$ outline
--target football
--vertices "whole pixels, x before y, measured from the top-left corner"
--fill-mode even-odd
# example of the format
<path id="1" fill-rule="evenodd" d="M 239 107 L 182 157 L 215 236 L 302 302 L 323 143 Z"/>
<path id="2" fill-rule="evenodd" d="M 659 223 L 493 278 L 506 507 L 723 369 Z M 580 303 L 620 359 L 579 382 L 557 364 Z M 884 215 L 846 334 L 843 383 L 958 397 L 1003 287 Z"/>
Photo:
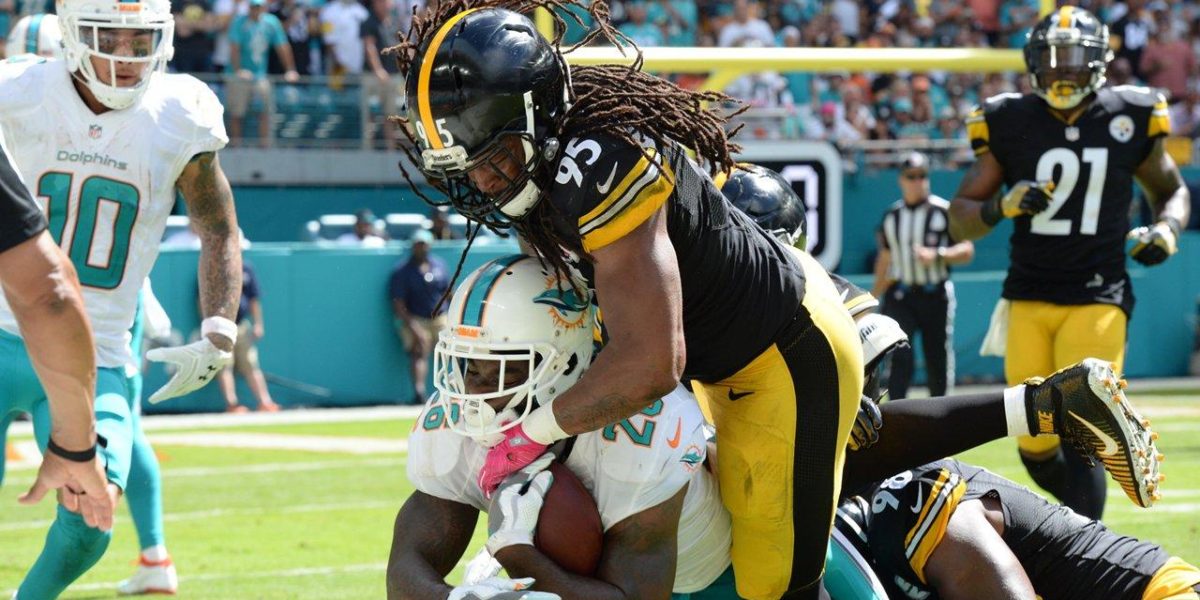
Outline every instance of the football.
<path id="1" fill-rule="evenodd" d="M 534 546 L 565 570 L 581 576 L 592 576 L 596 571 L 601 555 L 603 543 L 603 529 L 597 506 L 592 496 L 576 475 L 560 462 L 553 462 L 549 468 L 555 478 L 545 497 L 534 538 Z"/>

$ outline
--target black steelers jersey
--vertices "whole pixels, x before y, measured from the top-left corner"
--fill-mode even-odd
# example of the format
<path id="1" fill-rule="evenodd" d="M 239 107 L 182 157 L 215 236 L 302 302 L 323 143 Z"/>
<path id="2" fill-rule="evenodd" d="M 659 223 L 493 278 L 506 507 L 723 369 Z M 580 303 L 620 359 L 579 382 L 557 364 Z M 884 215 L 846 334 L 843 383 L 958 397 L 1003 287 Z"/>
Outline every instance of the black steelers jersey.
<path id="1" fill-rule="evenodd" d="M 23 183 L 6 151 L 0 151 L 0 253 L 32 238 L 48 227 L 45 214 Z"/>
<path id="2" fill-rule="evenodd" d="M 770 346 L 778 332 L 798 314 L 805 290 L 803 270 L 790 251 L 729 204 L 707 175 L 700 171 L 677 145 L 660 148 L 648 139 L 641 149 L 611 135 L 594 134 L 570 140 L 563 146 L 549 200 L 554 204 L 554 218 L 559 235 L 580 240 L 585 251 L 590 253 L 616 241 L 650 218 L 662 205 L 667 205 L 667 230 L 677 258 L 682 287 L 683 321 L 687 356 L 685 378 L 713 383 L 734 374 Z M 591 266 L 582 262 L 577 266 L 591 285 Z M 604 295 L 597 295 L 601 309 L 604 305 Z"/>
<path id="3" fill-rule="evenodd" d="M 1011 186 L 1021 180 L 1056 182 L 1049 208 L 1037 215 L 1014 218 L 1011 246 L 1011 262 L 1003 293 L 1004 298 L 1046 301 L 1061 304 L 1105 303 L 1121 306 L 1128 314 L 1134 303 L 1125 268 L 1125 237 L 1128 231 L 1135 171 L 1149 154 L 1156 139 L 1170 133 L 1166 102 L 1160 94 L 1142 87 L 1122 86 L 1100 89 L 1088 107 L 1071 125 L 1054 116 L 1043 100 L 1034 95 L 1003 94 L 988 99 L 967 118 L 967 130 L 976 156 L 991 152 L 1003 168 L 1006 185 Z"/>
<path id="4" fill-rule="evenodd" d="M 864 495 L 870 508 L 864 529 L 862 520 L 836 518 L 836 526 L 862 550 L 865 541 L 868 556 L 891 597 L 936 600 L 939 596 L 925 579 L 925 563 L 944 536 L 950 517 L 961 502 L 990 496 L 999 500 L 1003 508 L 1004 526 L 1003 540 L 1024 567 L 1038 595 L 1045 600 L 1140 600 L 1153 575 L 1170 559 L 1169 554 L 1157 545 L 1111 532 L 1101 523 L 1079 515 L 1064 506 L 1052 504 L 1025 487 L 983 469 L 950 459 L 936 461 L 875 484 Z"/>

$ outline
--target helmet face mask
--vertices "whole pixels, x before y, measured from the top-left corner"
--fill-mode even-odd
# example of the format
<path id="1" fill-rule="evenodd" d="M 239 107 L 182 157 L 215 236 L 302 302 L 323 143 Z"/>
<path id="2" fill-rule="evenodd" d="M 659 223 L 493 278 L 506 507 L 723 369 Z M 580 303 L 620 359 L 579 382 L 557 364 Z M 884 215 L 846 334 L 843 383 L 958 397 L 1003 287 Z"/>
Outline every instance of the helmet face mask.
<path id="1" fill-rule="evenodd" d="M 92 0 L 58 0 L 58 13 L 63 36 L 63 49 L 67 68 L 83 81 L 98 101 L 110 109 L 119 110 L 133 105 L 145 91 L 153 74 L 164 71 L 173 53 L 174 19 L 167 0 L 149 0 L 141 2 L 128 2 Z M 132 84 L 120 85 L 120 80 L 136 69 L 138 75 Z"/>
<path id="2" fill-rule="evenodd" d="M 461 214 L 467 218 L 494 228 L 508 227 L 527 214 L 540 197 L 542 191 L 533 179 L 542 166 L 539 153 L 535 151 L 535 142 L 531 134 L 503 132 L 495 137 L 480 150 L 469 156 L 460 145 L 440 150 L 422 150 L 422 172 L 430 182 L 447 196 L 448 202 Z"/>
<path id="3" fill-rule="evenodd" d="M 581 297 L 569 283 L 554 276 L 535 257 L 515 256 L 490 261 L 467 277 L 455 293 L 449 305 L 447 326 L 440 334 L 434 349 L 434 383 L 438 393 L 434 399 L 450 416 L 449 429 L 489 447 L 503 440 L 504 432 L 520 424 L 533 408 L 547 403 L 575 383 L 592 361 L 595 314 L 589 291 Z"/>
<path id="4" fill-rule="evenodd" d="M 1034 91 L 1054 109 L 1067 110 L 1076 107 L 1087 97 L 1105 84 L 1107 64 L 1112 58 L 1107 27 L 1085 10 L 1072 7 L 1064 7 L 1059 11 L 1047 16 L 1030 32 L 1024 51 L 1024 57 Z"/>

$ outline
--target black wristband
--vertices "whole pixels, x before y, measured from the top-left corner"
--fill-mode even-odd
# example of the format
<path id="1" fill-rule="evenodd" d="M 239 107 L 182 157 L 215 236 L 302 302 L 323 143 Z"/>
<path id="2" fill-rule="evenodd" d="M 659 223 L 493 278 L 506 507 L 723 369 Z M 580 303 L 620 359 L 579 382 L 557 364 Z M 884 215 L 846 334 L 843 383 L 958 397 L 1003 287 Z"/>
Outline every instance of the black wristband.
<path id="1" fill-rule="evenodd" d="M 998 196 L 990 200 L 984 202 L 980 212 L 980 216 L 983 222 L 990 227 L 993 227 L 1003 219 L 1003 213 L 1000 207 L 1000 200 Z"/>
<path id="2" fill-rule="evenodd" d="M 95 444 L 90 449 L 79 451 L 69 451 L 56 444 L 53 438 L 49 438 L 47 446 L 48 453 L 54 454 L 69 461 L 82 463 L 89 462 L 95 458 L 97 453 Z"/>

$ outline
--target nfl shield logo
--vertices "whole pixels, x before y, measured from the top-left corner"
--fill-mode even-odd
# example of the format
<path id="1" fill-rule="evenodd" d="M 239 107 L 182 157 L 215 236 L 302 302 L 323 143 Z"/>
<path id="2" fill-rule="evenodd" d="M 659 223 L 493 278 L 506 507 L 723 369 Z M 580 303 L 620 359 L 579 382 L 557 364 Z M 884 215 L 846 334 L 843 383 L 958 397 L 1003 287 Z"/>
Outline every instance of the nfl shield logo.
<path id="1" fill-rule="evenodd" d="M 102 126 L 94 124 L 90 125 L 88 133 L 90 138 L 97 139 L 101 137 L 102 133 Z"/>

